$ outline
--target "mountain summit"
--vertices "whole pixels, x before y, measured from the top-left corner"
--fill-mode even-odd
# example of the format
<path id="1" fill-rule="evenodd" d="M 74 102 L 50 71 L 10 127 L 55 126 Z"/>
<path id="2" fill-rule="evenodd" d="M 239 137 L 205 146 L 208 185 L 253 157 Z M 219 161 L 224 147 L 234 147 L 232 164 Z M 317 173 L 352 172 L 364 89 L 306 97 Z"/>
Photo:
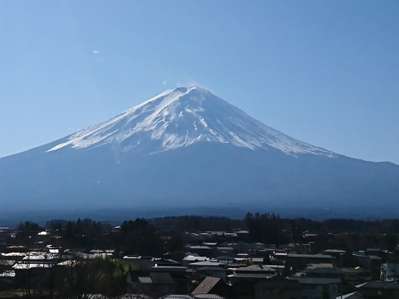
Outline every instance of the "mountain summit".
<path id="1" fill-rule="evenodd" d="M 288 154 L 313 154 L 334 157 L 334 153 L 305 143 L 294 139 L 261 123 L 227 102 L 216 96 L 206 89 L 195 86 L 182 87 L 166 91 L 132 108 L 108 121 L 69 136 L 65 142 L 60 143 L 48 150 L 49 152 L 61 150 L 66 148 L 81 149 L 87 149 L 104 145 L 112 145 L 126 151 L 138 150 L 142 152 L 153 153 L 177 149 L 203 142 L 227 144 L 252 150 L 266 150 L 273 148 Z"/>
<path id="2" fill-rule="evenodd" d="M 20 212 L 45 210 L 62 211 L 68 210 L 91 211 L 101 209 L 126 210 L 161 210 L 163 214 L 174 214 L 172 209 L 178 209 L 182 213 L 196 213 L 197 208 L 206 208 L 208 212 L 220 207 L 220 211 L 236 209 L 244 212 L 250 210 L 271 210 L 300 215 L 305 211 L 318 211 L 327 217 L 340 216 L 398 216 L 399 180 L 399 167 L 389 163 L 374 163 L 351 158 L 299 141 L 263 124 L 207 90 L 196 86 L 189 86 L 166 91 L 144 102 L 109 120 L 47 144 L 19 154 L 0 159 L 0 199 L 3 209 Z"/>

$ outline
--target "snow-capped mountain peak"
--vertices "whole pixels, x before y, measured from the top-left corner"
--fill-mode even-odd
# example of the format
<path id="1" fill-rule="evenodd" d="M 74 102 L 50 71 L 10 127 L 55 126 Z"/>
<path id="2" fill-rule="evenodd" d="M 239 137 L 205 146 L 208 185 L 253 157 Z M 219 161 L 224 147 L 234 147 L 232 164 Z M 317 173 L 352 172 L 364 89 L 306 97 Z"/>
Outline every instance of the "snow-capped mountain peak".
<path id="1" fill-rule="evenodd" d="M 216 96 L 208 90 L 197 86 L 190 86 L 168 90 L 148 100 L 105 122 L 78 132 L 67 137 L 60 143 L 46 151 L 51 152 L 67 149 L 88 149 L 101 146 L 111 145 L 122 151 L 131 151 L 135 150 L 147 153 L 153 153 L 177 149 L 190 146 L 194 144 L 206 142 L 227 144 L 252 150 L 264 150 L 275 149 L 291 155 L 310 154 L 332 157 L 336 155 L 329 151 L 294 139 L 261 123 L 222 99 Z"/>

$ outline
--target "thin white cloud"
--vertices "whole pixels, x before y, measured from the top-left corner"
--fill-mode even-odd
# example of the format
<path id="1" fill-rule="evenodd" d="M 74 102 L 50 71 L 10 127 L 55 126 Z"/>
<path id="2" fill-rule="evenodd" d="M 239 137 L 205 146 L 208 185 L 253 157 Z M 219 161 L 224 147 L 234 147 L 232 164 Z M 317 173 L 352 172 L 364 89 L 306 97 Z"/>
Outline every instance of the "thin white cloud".
<path id="1" fill-rule="evenodd" d="M 90 52 L 94 55 L 99 55 L 100 53 L 100 51 L 95 49 Z"/>
<path id="2" fill-rule="evenodd" d="M 201 87 L 206 89 L 211 90 L 208 86 L 205 86 L 204 84 L 197 82 L 199 81 L 192 80 L 188 80 L 186 81 L 179 81 L 176 83 L 176 87 L 192 87 L 194 86 Z"/>

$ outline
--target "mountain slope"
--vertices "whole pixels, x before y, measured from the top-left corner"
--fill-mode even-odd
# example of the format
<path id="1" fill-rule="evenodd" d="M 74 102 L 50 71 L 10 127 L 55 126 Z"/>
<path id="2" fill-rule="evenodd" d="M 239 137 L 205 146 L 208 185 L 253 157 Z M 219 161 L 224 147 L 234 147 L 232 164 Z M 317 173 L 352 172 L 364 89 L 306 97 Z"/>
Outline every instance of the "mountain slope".
<path id="1" fill-rule="evenodd" d="M 396 207 L 399 193 L 399 167 L 389 163 L 375 163 L 352 159 L 294 139 L 261 123 L 208 91 L 197 87 L 189 87 L 165 92 L 133 108 L 106 122 L 71 135 L 59 140 L 23 153 L 0 159 L 0 199 L 7 209 L 23 209 L 30 210 L 49 209 L 150 208 L 234 207 L 244 209 L 301 209 L 329 209 L 337 213 L 358 211 L 376 216 L 383 207 L 382 214 L 393 210 L 385 207 Z"/>
<path id="2" fill-rule="evenodd" d="M 127 111 L 108 121 L 88 129 L 79 132 L 68 137 L 66 142 L 60 143 L 48 150 L 50 152 L 66 148 L 83 149 L 109 144 L 118 145 L 123 152 L 138 149 L 143 152 L 151 153 L 170 150 L 205 142 L 228 144 L 253 150 L 274 148 L 290 154 L 304 154 L 308 153 L 329 156 L 335 156 L 332 152 L 304 143 L 289 137 L 259 122 L 232 105 L 217 97 L 207 90 L 194 86 L 189 88 L 184 87 L 165 92 Z"/>

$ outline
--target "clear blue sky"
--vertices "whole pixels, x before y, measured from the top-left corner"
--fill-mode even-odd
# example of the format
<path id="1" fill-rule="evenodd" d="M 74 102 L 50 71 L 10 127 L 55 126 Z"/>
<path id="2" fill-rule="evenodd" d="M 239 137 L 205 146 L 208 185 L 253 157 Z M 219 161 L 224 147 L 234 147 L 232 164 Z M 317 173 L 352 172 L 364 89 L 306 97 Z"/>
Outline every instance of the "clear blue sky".
<path id="1" fill-rule="evenodd" d="M 269 125 L 299 139 L 351 156 L 376 161 L 399 161 L 399 0 L 309 1 L 234 1 L 208 0 L 77 1 L 35 1 L 1 0 L 0 5 L 0 156 L 18 152 L 53 140 L 110 117 L 165 89 L 188 83 L 197 82 Z"/>

